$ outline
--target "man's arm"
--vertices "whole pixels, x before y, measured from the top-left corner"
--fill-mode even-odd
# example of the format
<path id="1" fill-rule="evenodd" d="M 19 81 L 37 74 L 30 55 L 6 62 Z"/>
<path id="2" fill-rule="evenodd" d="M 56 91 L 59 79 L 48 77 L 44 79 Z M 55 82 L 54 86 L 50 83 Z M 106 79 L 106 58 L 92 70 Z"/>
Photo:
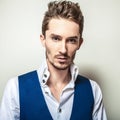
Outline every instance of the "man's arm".
<path id="1" fill-rule="evenodd" d="M 0 110 L 0 120 L 19 120 L 19 115 L 20 117 L 19 112 L 20 114 L 19 103 L 19 99 L 18 84 L 18 78 L 16 78 L 18 77 L 14 78 L 8 81 L 7 85 L 6 85 L 5 89 L 1 103 Z"/>
<path id="2" fill-rule="evenodd" d="M 95 81 L 91 81 L 92 89 L 93 89 L 94 101 L 93 115 L 93 120 L 107 120 L 106 114 L 103 102 L 103 98 L 101 90 L 99 86 Z"/>

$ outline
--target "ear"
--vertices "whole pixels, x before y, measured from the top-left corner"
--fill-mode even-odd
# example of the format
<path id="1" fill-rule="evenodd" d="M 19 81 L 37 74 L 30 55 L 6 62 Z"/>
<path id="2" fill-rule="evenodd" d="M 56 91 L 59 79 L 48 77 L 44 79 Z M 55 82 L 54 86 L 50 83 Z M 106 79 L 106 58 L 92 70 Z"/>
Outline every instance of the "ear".
<path id="1" fill-rule="evenodd" d="M 41 42 L 44 47 L 45 45 L 45 36 L 42 34 L 41 33 L 40 38 Z"/>
<path id="2" fill-rule="evenodd" d="M 81 37 L 79 40 L 79 45 L 77 50 L 79 50 L 79 49 L 83 42 L 83 38 Z"/>

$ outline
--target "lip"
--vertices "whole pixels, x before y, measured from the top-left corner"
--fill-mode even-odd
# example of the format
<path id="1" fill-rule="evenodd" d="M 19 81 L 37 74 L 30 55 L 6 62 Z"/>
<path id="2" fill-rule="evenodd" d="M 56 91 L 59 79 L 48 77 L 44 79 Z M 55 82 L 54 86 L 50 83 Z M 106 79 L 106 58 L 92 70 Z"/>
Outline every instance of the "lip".
<path id="1" fill-rule="evenodd" d="M 61 62 L 67 62 L 68 58 L 66 57 L 57 57 L 58 61 Z"/>

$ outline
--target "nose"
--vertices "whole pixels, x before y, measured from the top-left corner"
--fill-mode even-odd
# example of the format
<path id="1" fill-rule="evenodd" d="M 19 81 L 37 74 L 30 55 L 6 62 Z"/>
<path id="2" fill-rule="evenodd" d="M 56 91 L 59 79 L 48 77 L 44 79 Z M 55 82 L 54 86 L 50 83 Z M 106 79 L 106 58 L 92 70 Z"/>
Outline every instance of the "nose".
<path id="1" fill-rule="evenodd" d="M 67 46 L 65 41 L 61 42 L 59 53 L 60 52 L 62 54 L 66 54 L 67 52 Z"/>

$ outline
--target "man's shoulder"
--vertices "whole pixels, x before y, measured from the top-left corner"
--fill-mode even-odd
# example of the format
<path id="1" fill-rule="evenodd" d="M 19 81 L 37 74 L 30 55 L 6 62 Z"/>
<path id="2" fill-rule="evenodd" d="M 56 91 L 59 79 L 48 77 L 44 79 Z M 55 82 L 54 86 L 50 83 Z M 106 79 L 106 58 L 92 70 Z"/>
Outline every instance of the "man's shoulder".
<path id="1" fill-rule="evenodd" d="M 38 79 L 37 70 L 32 70 L 34 71 L 30 71 L 26 73 L 22 74 L 18 76 L 18 80 L 19 84 L 22 83 L 29 83 L 31 81 L 35 81 L 33 80 Z"/>
<path id="2" fill-rule="evenodd" d="M 90 82 L 91 86 L 93 86 L 96 87 L 94 86 L 99 87 L 98 83 L 96 81 L 89 78 L 85 76 L 78 74 L 77 79 L 79 81 L 86 81 Z"/>
<path id="3" fill-rule="evenodd" d="M 38 72 L 36 71 L 38 70 L 33 70 L 19 75 L 18 74 L 18 78 L 21 77 L 26 77 L 30 75 L 32 75 Z"/>
<path id="4" fill-rule="evenodd" d="M 79 83 L 81 80 L 81 83 L 87 83 L 87 81 L 90 85 L 91 86 L 94 98 L 95 100 L 97 96 L 98 97 L 102 96 L 102 92 L 99 84 L 94 80 L 90 79 L 87 77 L 80 75 L 78 75 L 79 81 L 78 79 Z"/>
<path id="5" fill-rule="evenodd" d="M 101 91 L 99 84 L 94 80 L 90 79 L 87 77 L 82 75 L 78 75 L 77 78 L 76 82 L 75 83 L 79 84 L 80 83 L 89 84 L 91 87 L 93 92 L 94 91 Z"/>
<path id="6" fill-rule="evenodd" d="M 78 74 L 77 78 L 76 79 L 75 83 L 81 83 L 90 82 L 89 78 L 86 77 L 82 75 Z"/>
<path id="7" fill-rule="evenodd" d="M 35 74 L 36 71 L 37 73 L 37 70 L 32 70 L 34 71 L 29 71 L 25 73 L 20 74 L 16 76 L 10 78 L 7 82 L 6 86 L 9 86 L 19 84 L 17 83 L 19 78 L 20 77 L 27 77 L 27 76 Z"/>

